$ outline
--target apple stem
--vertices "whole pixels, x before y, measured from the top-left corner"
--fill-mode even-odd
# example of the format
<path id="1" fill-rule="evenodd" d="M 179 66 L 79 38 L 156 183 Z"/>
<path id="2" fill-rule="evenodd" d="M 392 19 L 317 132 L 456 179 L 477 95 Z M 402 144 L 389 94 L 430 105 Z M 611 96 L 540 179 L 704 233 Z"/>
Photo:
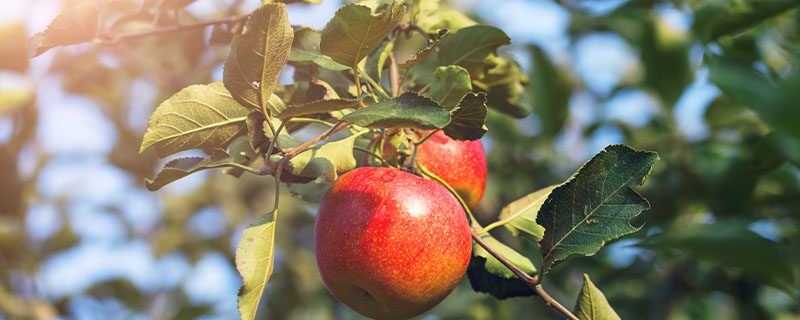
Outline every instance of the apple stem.
<path id="1" fill-rule="evenodd" d="M 385 165 L 392 168 L 396 168 L 395 166 L 390 163 L 385 159 L 379 155 L 367 149 L 359 147 L 355 147 L 352 149 L 357 150 L 363 152 L 366 154 L 371 156 L 379 160 Z"/>
<path id="2" fill-rule="evenodd" d="M 488 245 L 474 229 L 471 229 L 471 233 L 472 239 L 498 260 L 524 282 L 534 290 L 545 303 L 545 304 L 554 308 L 567 318 L 573 320 L 578 320 L 578 318 L 556 300 L 547 293 L 539 282 L 538 276 L 534 277 L 529 275 L 512 263 L 501 254 Z"/>

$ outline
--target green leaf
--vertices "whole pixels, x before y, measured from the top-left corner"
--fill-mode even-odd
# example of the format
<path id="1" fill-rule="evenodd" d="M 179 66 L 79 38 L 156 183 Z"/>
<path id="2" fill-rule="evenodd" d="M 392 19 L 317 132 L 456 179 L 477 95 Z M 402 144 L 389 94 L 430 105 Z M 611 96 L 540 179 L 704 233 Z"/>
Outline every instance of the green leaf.
<path id="1" fill-rule="evenodd" d="M 432 33 L 442 29 L 447 29 L 451 31 L 456 31 L 463 28 L 475 25 L 477 23 L 459 11 L 441 7 L 441 0 L 420 0 L 418 7 L 417 23 L 420 28 L 427 32 Z"/>
<path id="2" fill-rule="evenodd" d="M 277 209 L 256 218 L 243 232 L 235 253 L 235 265 L 244 282 L 239 290 L 237 303 L 241 319 L 254 319 L 264 289 L 273 271 L 274 261 L 275 220 L 277 213 Z"/>
<path id="3" fill-rule="evenodd" d="M 172 182 L 196 172 L 207 169 L 227 167 L 236 167 L 237 163 L 234 158 L 224 152 L 217 152 L 210 158 L 195 157 L 179 158 L 169 161 L 159 173 L 152 179 L 146 179 L 145 183 L 148 190 L 155 191 Z"/>
<path id="4" fill-rule="evenodd" d="M 230 50 L 224 64 L 223 79 L 226 88 L 232 93 L 234 98 L 244 105 L 256 109 L 260 109 L 265 106 L 274 89 L 281 71 L 289 56 L 294 34 L 288 19 L 285 4 L 266 4 L 251 13 L 246 22 L 241 33 L 234 36 Z"/>
<path id="5" fill-rule="evenodd" d="M 791 286 L 793 278 L 788 248 L 773 241 L 764 238 L 750 230 L 748 221 L 734 220 L 725 220 L 710 224 L 695 224 L 675 226 L 648 238 L 637 246 L 668 252 L 678 251 L 688 256 L 710 262 L 725 268 L 737 268 L 743 270 L 748 276 L 764 279 L 780 288 Z"/>
<path id="6" fill-rule="evenodd" d="M 525 196 L 515 201 L 504 207 L 498 217 L 499 221 L 503 222 L 503 226 L 509 230 L 511 234 L 517 237 L 522 236 L 527 236 L 538 242 L 543 238 L 545 230 L 542 226 L 536 223 L 536 218 L 541 207 L 552 191 L 558 185 L 553 185 L 541 189 Z"/>
<path id="7" fill-rule="evenodd" d="M 529 107 L 525 104 L 526 100 L 524 96 L 525 91 L 524 86 L 529 82 L 516 62 L 511 59 L 491 56 L 481 62 L 472 64 L 491 64 L 492 68 L 488 70 L 478 79 L 473 79 L 473 83 L 474 87 L 487 92 L 488 106 L 518 118 L 522 118 L 527 117 L 530 113 Z"/>
<path id="8" fill-rule="evenodd" d="M 309 183 L 287 183 L 287 186 L 291 194 L 313 204 L 317 204 L 321 202 L 322 198 L 333 183 L 321 177 Z"/>
<path id="9" fill-rule="evenodd" d="M 0 26 L 0 51 L 0 69 L 10 70 L 19 72 L 23 72 L 27 69 L 29 62 L 28 51 L 28 39 L 24 25 L 16 23 Z"/>
<path id="10" fill-rule="evenodd" d="M 470 262 L 468 270 L 468 274 L 471 285 L 475 291 L 489 293 L 498 298 L 503 299 L 510 297 L 523 296 L 529 296 L 533 294 L 533 290 L 521 281 L 504 265 L 476 242 L 473 246 L 473 257 Z M 507 259 L 513 264 L 529 275 L 536 275 L 536 269 L 530 260 L 488 234 L 484 234 L 480 236 L 491 248 L 499 253 Z M 512 282 L 516 282 L 523 285 L 515 284 Z"/>
<path id="11" fill-rule="evenodd" d="M 583 274 L 584 282 L 573 312 L 580 320 L 620 320 L 620 318 L 609 304 L 604 295 L 591 281 L 588 275 Z"/>
<path id="12" fill-rule="evenodd" d="M 577 254 L 591 255 L 597 252 L 606 242 L 641 229 L 630 224 L 631 219 L 650 207 L 649 203 L 630 186 L 643 184 L 646 177 L 659 157 L 655 152 L 636 151 L 624 145 L 612 145 L 599 153 L 582 166 L 572 179 L 554 189 L 540 209 L 536 222 L 545 228 L 544 236 L 540 243 L 541 252 L 543 257 L 542 269 L 545 273 L 555 263 Z"/>
<path id="13" fill-rule="evenodd" d="M 337 62 L 355 69 L 361 60 L 378 47 L 385 37 L 392 31 L 402 18 L 405 10 L 403 1 L 397 1 L 392 8 L 374 16 L 369 7 L 350 3 L 339 9 L 335 14 L 334 18 L 328 22 L 322 32 L 322 36 L 320 45 L 322 53 L 330 57 Z"/>
<path id="14" fill-rule="evenodd" d="M 99 17 L 99 10 L 96 4 L 92 4 L 88 2 L 83 2 L 77 5 L 68 7 L 52 21 L 45 31 L 36 34 L 32 37 L 30 45 L 30 54 L 34 57 L 39 55 L 51 48 L 58 46 L 70 45 L 89 41 L 94 39 L 96 35 Z"/>
<path id="15" fill-rule="evenodd" d="M 316 178 L 324 175 L 327 181 L 334 181 L 339 175 L 356 167 L 356 161 L 353 154 L 353 150 L 355 139 L 361 134 L 357 134 L 338 141 L 326 143 L 306 150 L 296 155 L 288 161 L 286 170 L 293 175 L 303 177 L 312 178 Z M 276 155 L 275 160 L 280 159 Z"/>
<path id="16" fill-rule="evenodd" d="M 334 61 L 329 57 L 320 53 L 320 47 L 321 35 L 319 31 L 309 27 L 299 27 L 294 32 L 294 38 L 290 54 L 288 61 L 294 64 L 301 63 L 310 63 L 329 70 L 338 71 L 349 70 L 350 66 L 345 66 Z"/>
<path id="17" fill-rule="evenodd" d="M 140 153 L 152 145 L 160 158 L 182 151 L 192 149 L 202 149 L 209 154 L 216 149 L 224 149 L 236 137 L 246 134 L 247 130 L 246 119 L 251 110 L 236 102 L 220 81 L 205 85 L 192 85 L 183 89 L 159 105 L 151 116 L 150 120 L 141 145 Z"/>
<path id="18" fill-rule="evenodd" d="M 298 48 L 292 48 L 288 60 L 289 62 L 304 63 L 312 63 L 322 68 L 335 71 L 341 71 L 350 69 L 350 67 L 345 66 L 334 61 L 333 59 L 318 52 L 311 51 Z"/>
<path id="19" fill-rule="evenodd" d="M 450 121 L 450 114 L 444 109 L 439 106 L 436 102 L 412 92 L 405 92 L 400 97 L 375 104 L 365 108 L 358 109 L 342 117 L 340 120 L 361 126 L 375 128 L 402 127 L 412 127 L 424 130 L 437 129 L 444 128 Z"/>
<path id="20" fill-rule="evenodd" d="M 336 111 L 352 107 L 357 106 L 361 99 L 335 99 L 327 100 L 321 99 L 304 103 L 285 106 L 285 108 L 281 110 L 276 110 L 276 116 L 281 119 L 285 119 L 298 116 Z"/>
<path id="21" fill-rule="evenodd" d="M 705 6 L 697 10 L 695 14 L 697 23 L 693 27 L 696 33 L 703 36 L 707 41 L 712 41 L 722 36 L 734 34 L 752 27 L 768 19 L 776 16 L 793 8 L 800 6 L 800 2 L 793 0 L 742 0 L 740 1 L 722 1 L 710 2 Z"/>
<path id="22" fill-rule="evenodd" d="M 389 41 L 391 42 L 387 42 L 386 46 L 380 52 L 380 54 L 378 58 L 377 66 L 377 81 L 381 81 L 379 80 L 382 79 L 382 72 L 384 68 L 383 67 L 388 59 L 390 54 L 391 54 L 392 50 L 394 50 L 394 41 Z"/>
<path id="23" fill-rule="evenodd" d="M 443 107 L 448 110 L 455 108 L 459 103 L 464 95 L 472 90 L 471 80 L 468 72 L 465 68 L 453 65 L 437 67 L 433 75 L 433 80 L 429 91 L 426 96 L 436 101 Z"/>
<path id="24" fill-rule="evenodd" d="M 408 70 L 421 61 L 425 60 L 430 55 L 435 52 L 435 50 L 441 42 L 448 34 L 448 29 L 442 29 L 432 38 L 428 40 L 426 47 L 418 52 L 415 56 L 403 63 L 398 64 L 398 68 L 402 70 Z"/>
<path id="25" fill-rule="evenodd" d="M 486 105 L 486 95 L 483 93 L 473 93 L 471 92 L 464 95 L 457 108 L 451 111 L 451 120 L 443 130 L 447 136 L 457 140 L 476 140 L 481 138 L 487 131 L 485 124 L 486 115 L 488 111 Z"/>
<path id="26" fill-rule="evenodd" d="M 504 299 L 514 297 L 527 297 L 535 294 L 535 291 L 522 281 L 515 278 L 506 278 L 487 272 L 484 266 L 486 262 L 486 258 L 477 256 L 472 256 L 466 272 L 470 284 L 474 291 L 479 292 L 487 293 L 498 299 Z"/>
<path id="27" fill-rule="evenodd" d="M 537 46 L 532 46 L 528 47 L 531 53 L 532 63 L 530 78 L 531 84 L 527 87 L 528 97 L 534 112 L 540 120 L 539 122 L 542 128 L 542 134 L 552 137 L 560 132 L 566 122 L 569 112 L 569 102 L 572 92 L 572 87 L 565 73 L 560 70 L 549 58 L 545 52 Z"/>
<path id="28" fill-rule="evenodd" d="M 445 38 L 439 46 L 438 56 L 440 65 L 463 65 L 467 62 L 481 61 L 494 52 L 499 46 L 510 44 L 510 38 L 501 30 L 495 27 L 484 25 L 477 25 L 464 28 L 459 30 L 452 35 Z"/>

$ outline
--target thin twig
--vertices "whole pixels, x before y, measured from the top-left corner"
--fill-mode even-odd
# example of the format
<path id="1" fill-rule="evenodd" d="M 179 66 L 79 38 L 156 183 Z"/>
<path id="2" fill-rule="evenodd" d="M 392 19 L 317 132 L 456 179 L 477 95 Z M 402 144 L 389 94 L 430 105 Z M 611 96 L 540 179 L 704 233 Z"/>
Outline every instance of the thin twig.
<path id="1" fill-rule="evenodd" d="M 248 14 L 231 16 L 213 20 L 189 24 L 185 24 L 156 28 L 146 31 L 122 34 L 118 35 L 113 35 L 108 38 L 98 38 L 93 41 L 100 44 L 115 44 L 119 42 L 147 37 L 160 34 L 167 33 L 191 30 L 219 24 L 234 24 L 244 20 L 250 15 Z"/>
<path id="2" fill-rule="evenodd" d="M 396 59 L 392 50 L 389 53 L 389 57 L 391 61 L 390 64 L 390 69 L 389 78 L 392 95 L 395 98 L 399 96 L 400 79 L 398 67 Z"/>

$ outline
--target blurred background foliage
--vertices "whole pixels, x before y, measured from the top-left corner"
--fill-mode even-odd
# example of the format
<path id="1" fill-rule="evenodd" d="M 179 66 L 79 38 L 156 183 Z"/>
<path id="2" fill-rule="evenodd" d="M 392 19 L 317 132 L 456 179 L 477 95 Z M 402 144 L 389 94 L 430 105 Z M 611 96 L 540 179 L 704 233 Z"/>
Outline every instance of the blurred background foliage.
<path id="1" fill-rule="evenodd" d="M 476 1 L 463 0 L 446 2 L 476 21 L 498 26 L 510 35 L 514 45 L 504 48 L 499 56 L 515 58 L 529 80 L 523 102 L 532 114 L 520 120 L 492 111 L 487 120 L 489 135 L 483 139 L 489 157 L 489 187 L 476 215 L 485 223 L 493 220 L 503 205 L 544 186 L 563 181 L 592 155 L 609 144 L 624 143 L 638 149 L 657 151 L 662 158 L 640 191 L 653 205 L 643 216 L 644 230 L 611 244 L 595 256 L 576 258 L 555 268 L 544 284 L 555 297 L 570 308 L 580 288 L 583 273 L 588 273 L 623 319 L 800 319 L 800 69 L 800 4 L 795 0 L 730 0 Z M 239 180 L 217 171 L 196 174 L 152 194 L 143 184 L 163 163 L 152 151 L 137 154 L 147 120 L 156 105 L 186 85 L 220 80 L 229 38 L 222 28 L 173 33 L 107 45 L 82 44 L 51 50 L 30 61 L 7 55 L 42 29 L 62 10 L 79 4 L 78 0 L 4 1 L 0 16 L 0 165 L 0 319 L 236 318 L 235 295 L 241 281 L 233 266 L 233 250 L 247 221 L 272 208 L 273 179 L 244 174 Z M 315 207 L 286 194 L 281 204 L 274 274 L 267 287 L 259 315 L 267 319 L 356 319 L 357 315 L 328 295 L 317 272 L 312 248 Z M 536 298 L 498 300 L 471 290 L 466 279 L 451 296 L 424 317 L 428 319 L 512 319 L 553 318 Z M 178 11 L 183 24 L 249 12 L 261 3 L 256 0 L 159 1 L 166 12 Z M 148 30 L 154 21 L 168 26 L 175 15 L 163 14 L 156 19 L 154 1 L 108 0 L 109 12 L 133 16 L 113 24 L 112 33 Z M 320 29 L 342 2 L 326 0 L 319 5 L 290 4 L 290 22 Z M 495 236 L 535 257 L 536 243 L 513 238 L 498 227 Z M 291 84 L 293 70 L 288 66 L 280 80 Z"/>

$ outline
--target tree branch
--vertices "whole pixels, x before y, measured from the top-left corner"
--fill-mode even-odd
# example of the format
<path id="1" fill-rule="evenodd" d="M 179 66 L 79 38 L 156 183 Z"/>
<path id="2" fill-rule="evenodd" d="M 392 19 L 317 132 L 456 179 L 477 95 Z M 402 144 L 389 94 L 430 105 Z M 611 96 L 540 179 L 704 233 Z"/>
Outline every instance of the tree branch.
<path id="1" fill-rule="evenodd" d="M 471 233 L 472 239 L 510 270 L 525 283 L 537 292 L 540 298 L 549 306 L 554 308 L 567 318 L 573 320 L 578 320 L 578 318 L 548 294 L 538 282 L 538 277 L 532 277 L 512 263 L 501 254 L 489 246 L 477 233 L 475 229 L 471 229 Z"/>
<path id="2" fill-rule="evenodd" d="M 156 28 L 146 31 L 123 34 L 117 35 L 113 35 L 107 38 L 99 38 L 94 41 L 100 44 L 115 44 L 122 41 L 132 40 L 165 33 L 177 32 L 191 30 L 219 24 L 233 24 L 245 20 L 250 14 L 243 14 L 241 15 L 231 16 L 223 18 L 190 24 L 185 24 Z"/>

